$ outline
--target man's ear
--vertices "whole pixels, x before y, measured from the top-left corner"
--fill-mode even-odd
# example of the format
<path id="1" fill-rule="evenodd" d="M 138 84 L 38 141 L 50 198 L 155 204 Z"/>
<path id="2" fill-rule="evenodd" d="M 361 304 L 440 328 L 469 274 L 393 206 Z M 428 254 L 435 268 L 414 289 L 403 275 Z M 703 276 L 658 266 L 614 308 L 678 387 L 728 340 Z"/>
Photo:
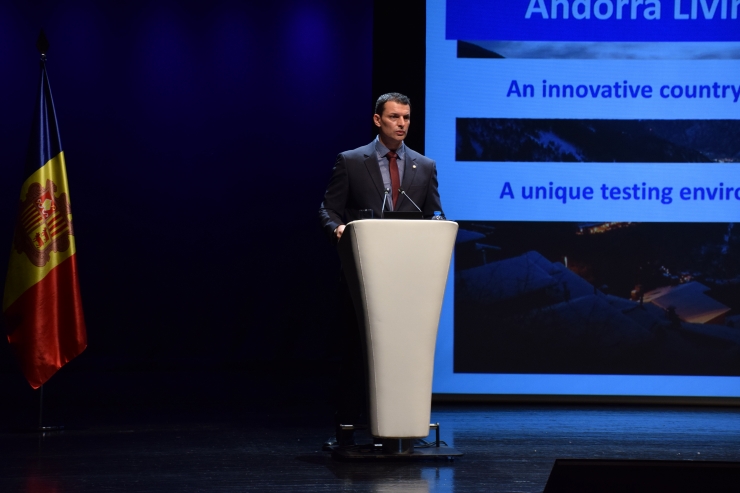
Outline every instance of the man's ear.
<path id="1" fill-rule="evenodd" d="M 381 119 L 380 115 L 376 114 L 373 115 L 373 120 L 376 127 L 380 127 L 381 125 Z"/>

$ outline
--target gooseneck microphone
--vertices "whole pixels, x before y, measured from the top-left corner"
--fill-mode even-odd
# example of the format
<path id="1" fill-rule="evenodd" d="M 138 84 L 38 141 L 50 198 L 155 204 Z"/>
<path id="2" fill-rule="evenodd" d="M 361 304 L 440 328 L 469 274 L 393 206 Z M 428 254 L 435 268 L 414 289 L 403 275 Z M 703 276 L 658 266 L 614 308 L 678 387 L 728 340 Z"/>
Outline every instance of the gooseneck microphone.
<path id="1" fill-rule="evenodd" d="M 423 212 L 418 206 L 406 193 L 402 188 L 398 188 L 399 192 L 400 193 L 406 197 L 414 206 L 417 210 L 423 214 Z"/>
<path id="2" fill-rule="evenodd" d="M 384 198 L 381 211 L 381 218 L 385 217 L 384 216 L 385 208 L 388 198 L 390 191 L 390 189 L 389 188 L 385 188 Z"/>

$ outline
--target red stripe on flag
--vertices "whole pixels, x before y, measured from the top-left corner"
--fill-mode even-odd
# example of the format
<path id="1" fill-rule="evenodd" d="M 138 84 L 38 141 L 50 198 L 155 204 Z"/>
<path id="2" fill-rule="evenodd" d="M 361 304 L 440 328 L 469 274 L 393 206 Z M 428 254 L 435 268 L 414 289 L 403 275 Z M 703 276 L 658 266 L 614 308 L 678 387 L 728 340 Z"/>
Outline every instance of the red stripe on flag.
<path id="1" fill-rule="evenodd" d="M 36 208 L 34 206 L 33 208 L 29 207 L 24 212 L 20 214 L 20 220 L 23 222 L 27 221 L 30 219 L 34 218 L 39 217 L 39 215 Z"/>
<path id="2" fill-rule="evenodd" d="M 23 221 L 23 222 L 22 226 L 27 230 L 29 229 L 36 224 L 41 223 L 42 219 L 40 215 L 36 215 L 38 216 L 33 217 L 29 220 Z"/>
<path id="3" fill-rule="evenodd" d="M 22 294 L 5 312 L 6 321 L 9 329 L 8 339 L 20 361 L 23 373 L 32 387 L 37 388 L 44 384 L 56 371 L 83 351 L 87 345 L 86 329 L 82 309 L 77 273 L 76 255 L 72 255 L 52 270 L 45 277 Z"/>
<path id="4" fill-rule="evenodd" d="M 55 236 L 62 232 L 62 231 L 67 229 L 67 223 L 60 220 L 58 220 L 47 224 L 47 231 L 53 236 Z"/>

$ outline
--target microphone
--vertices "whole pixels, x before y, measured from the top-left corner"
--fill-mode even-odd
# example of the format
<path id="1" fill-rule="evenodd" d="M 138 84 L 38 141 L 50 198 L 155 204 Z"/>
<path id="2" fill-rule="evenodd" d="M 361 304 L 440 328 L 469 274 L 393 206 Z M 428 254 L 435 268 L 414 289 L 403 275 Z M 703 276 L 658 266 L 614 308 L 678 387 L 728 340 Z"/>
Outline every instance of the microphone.
<path id="1" fill-rule="evenodd" d="M 399 188 L 399 192 L 411 201 L 411 202 L 417 210 L 423 214 L 423 212 L 418 206 L 406 193 L 402 188 Z"/>
<path id="2" fill-rule="evenodd" d="M 385 210 L 385 208 L 388 198 L 389 192 L 390 194 L 390 190 L 389 188 L 385 188 L 384 198 L 381 211 L 381 218 L 383 218 Z"/>

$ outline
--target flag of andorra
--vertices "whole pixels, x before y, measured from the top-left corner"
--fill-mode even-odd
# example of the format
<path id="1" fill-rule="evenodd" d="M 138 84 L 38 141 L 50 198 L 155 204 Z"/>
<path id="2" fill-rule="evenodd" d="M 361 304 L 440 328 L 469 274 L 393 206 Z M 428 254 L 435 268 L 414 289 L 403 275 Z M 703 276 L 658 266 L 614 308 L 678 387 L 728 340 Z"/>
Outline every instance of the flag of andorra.
<path id="1" fill-rule="evenodd" d="M 3 298 L 3 308 L 9 341 L 21 364 L 24 375 L 33 388 L 39 388 L 60 368 L 82 352 L 88 346 L 78 283 L 74 234 L 65 164 L 44 58 L 42 55 L 40 88 L 19 203 L 18 214 Z"/>

